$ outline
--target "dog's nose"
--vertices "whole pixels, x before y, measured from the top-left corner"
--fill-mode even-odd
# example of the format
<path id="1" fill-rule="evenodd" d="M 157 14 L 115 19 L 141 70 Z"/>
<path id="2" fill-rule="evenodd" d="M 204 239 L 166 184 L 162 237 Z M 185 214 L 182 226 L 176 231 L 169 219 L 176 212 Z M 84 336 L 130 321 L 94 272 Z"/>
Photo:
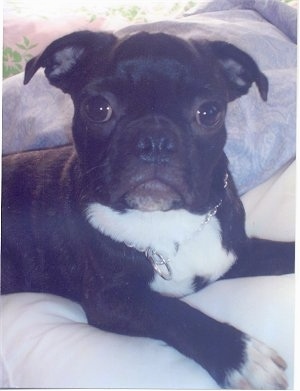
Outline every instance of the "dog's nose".
<path id="1" fill-rule="evenodd" d="M 161 132 L 158 131 L 154 132 L 150 132 L 147 134 L 141 134 L 137 143 L 137 150 L 140 158 L 144 161 L 150 163 L 167 163 L 176 150 L 176 146 L 175 137 L 171 133 L 165 132 Z"/>

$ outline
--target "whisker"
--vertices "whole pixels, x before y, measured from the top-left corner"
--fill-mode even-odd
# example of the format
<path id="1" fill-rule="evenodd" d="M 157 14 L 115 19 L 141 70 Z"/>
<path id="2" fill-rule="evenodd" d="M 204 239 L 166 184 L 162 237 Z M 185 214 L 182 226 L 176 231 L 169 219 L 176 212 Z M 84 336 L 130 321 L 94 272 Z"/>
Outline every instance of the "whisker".
<path id="1" fill-rule="evenodd" d="M 87 175 L 88 175 L 95 170 L 100 169 L 101 169 L 102 166 L 100 165 L 96 165 L 98 166 L 95 166 L 89 169 L 83 173 L 85 177 Z"/>

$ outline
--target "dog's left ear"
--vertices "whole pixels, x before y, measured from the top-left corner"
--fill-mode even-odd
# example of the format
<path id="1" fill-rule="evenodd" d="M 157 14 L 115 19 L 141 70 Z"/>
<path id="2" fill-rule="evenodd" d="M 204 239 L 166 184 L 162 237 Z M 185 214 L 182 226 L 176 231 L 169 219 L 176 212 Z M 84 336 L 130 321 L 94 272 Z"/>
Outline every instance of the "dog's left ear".
<path id="1" fill-rule="evenodd" d="M 229 101 L 231 101 L 247 93 L 253 82 L 257 85 L 261 98 L 265 101 L 267 100 L 268 90 L 268 81 L 265 75 L 261 72 L 253 58 L 246 53 L 235 46 L 226 42 L 220 41 L 209 42 L 214 54 L 217 58 L 223 72 L 228 85 Z"/>
<path id="2" fill-rule="evenodd" d="M 117 38 L 112 34 L 104 32 L 79 31 L 74 33 L 69 34 L 58 39 L 53 42 L 46 48 L 42 54 L 29 60 L 26 66 L 25 71 L 24 84 L 28 83 L 40 67 L 45 68 L 45 74 L 51 84 L 59 88 L 64 92 L 71 94 L 83 85 L 88 75 L 96 69 L 101 70 L 104 66 L 106 57 L 117 40 Z"/>

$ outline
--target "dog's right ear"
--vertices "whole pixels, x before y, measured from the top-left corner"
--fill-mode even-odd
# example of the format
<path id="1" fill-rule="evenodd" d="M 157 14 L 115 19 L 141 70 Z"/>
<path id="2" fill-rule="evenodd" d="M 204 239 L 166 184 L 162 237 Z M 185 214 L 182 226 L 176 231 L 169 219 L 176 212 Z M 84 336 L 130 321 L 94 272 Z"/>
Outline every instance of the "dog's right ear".
<path id="1" fill-rule="evenodd" d="M 268 90 L 268 79 L 260 70 L 258 66 L 252 57 L 237 47 L 229 43 L 222 41 L 213 41 L 209 44 L 218 61 L 227 82 L 229 100 L 233 100 L 243 95 L 248 93 L 249 89 L 253 83 L 255 83 L 259 91 L 261 98 L 265 101 L 267 100 Z"/>
<path id="2" fill-rule="evenodd" d="M 46 48 L 42 54 L 31 59 L 26 65 L 25 71 L 24 84 L 28 83 L 40 67 L 45 68 L 45 74 L 51 84 L 59 88 L 65 92 L 71 94 L 83 85 L 87 77 L 93 69 L 99 71 L 104 67 L 107 55 L 117 40 L 113 34 L 101 32 L 97 33 L 89 31 L 80 31 L 62 37 L 54 41 Z"/>

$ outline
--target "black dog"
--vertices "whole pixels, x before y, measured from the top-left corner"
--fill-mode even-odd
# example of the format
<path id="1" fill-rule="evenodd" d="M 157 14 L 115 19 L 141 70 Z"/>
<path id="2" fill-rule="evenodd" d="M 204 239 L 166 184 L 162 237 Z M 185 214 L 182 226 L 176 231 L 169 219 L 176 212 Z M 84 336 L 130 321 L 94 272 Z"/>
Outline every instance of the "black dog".
<path id="1" fill-rule="evenodd" d="M 103 329 L 123 334 L 161 339 L 205 367 L 221 387 L 246 388 L 283 388 L 287 386 L 284 374 L 285 363 L 274 351 L 230 325 L 217 322 L 177 299 L 221 278 L 290 273 L 294 268 L 294 244 L 274 242 L 247 238 L 244 227 L 244 212 L 228 169 L 227 159 L 223 151 L 226 135 L 224 121 L 227 103 L 247 93 L 251 85 L 255 83 L 263 100 L 267 99 L 268 81 L 251 57 L 231 44 L 219 41 L 190 42 L 169 35 L 140 33 L 119 40 L 111 34 L 85 31 L 71 34 L 55 41 L 40 56 L 29 61 L 25 74 L 25 85 L 42 66 L 50 83 L 72 96 L 75 109 L 73 124 L 74 146 L 22 153 L 5 157 L 3 164 L 3 194 L 2 285 L 3 293 L 20 291 L 47 292 L 68 297 L 81 303 L 91 324 Z"/>

